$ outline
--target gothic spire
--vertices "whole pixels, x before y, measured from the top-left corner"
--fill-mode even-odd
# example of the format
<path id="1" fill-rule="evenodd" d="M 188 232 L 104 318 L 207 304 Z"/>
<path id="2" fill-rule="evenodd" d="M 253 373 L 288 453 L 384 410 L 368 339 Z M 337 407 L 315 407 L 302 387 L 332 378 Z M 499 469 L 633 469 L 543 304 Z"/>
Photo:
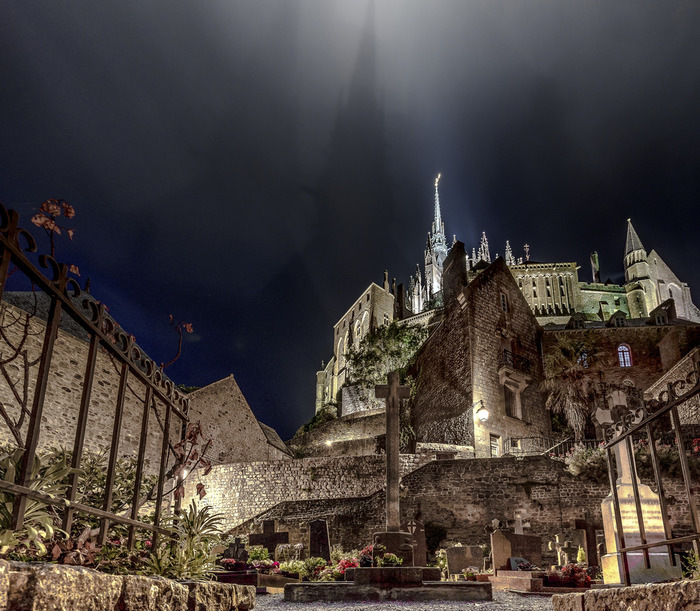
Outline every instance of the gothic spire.
<path id="1" fill-rule="evenodd" d="M 627 221 L 628 222 L 627 231 L 625 251 L 625 256 L 635 251 L 644 251 L 644 248 L 633 226 L 632 227 L 631 219 L 628 218 Z"/>
<path id="2" fill-rule="evenodd" d="M 478 252 L 478 257 L 479 259 L 489 263 L 491 262 L 491 260 L 488 242 L 485 231 L 481 233 L 482 235 L 481 241 Z"/>
<path id="3" fill-rule="evenodd" d="M 511 246 L 510 245 L 508 240 L 506 241 L 505 254 L 505 261 L 508 266 L 517 264 L 513 255 Z"/>
<path id="4" fill-rule="evenodd" d="M 441 218 L 441 212 L 439 199 L 438 184 L 441 177 L 440 172 L 435 179 L 434 214 L 434 219 L 432 228 L 433 232 L 433 235 L 440 233 L 440 234 L 444 233 L 444 225 Z"/>

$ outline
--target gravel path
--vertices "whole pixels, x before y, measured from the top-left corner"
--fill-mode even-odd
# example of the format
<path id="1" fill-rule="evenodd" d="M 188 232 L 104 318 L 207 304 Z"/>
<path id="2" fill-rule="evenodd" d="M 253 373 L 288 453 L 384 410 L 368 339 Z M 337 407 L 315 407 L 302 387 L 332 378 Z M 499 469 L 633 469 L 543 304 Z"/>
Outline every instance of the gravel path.
<path id="1" fill-rule="evenodd" d="M 369 609 L 375 609 L 385 611 L 449 611 L 469 609 L 475 609 L 493 611 L 551 611 L 553 608 L 550 596 L 524 596 L 508 592 L 493 591 L 493 602 L 435 602 L 425 603 L 391 602 L 378 603 L 374 602 L 344 603 L 284 603 L 282 594 L 256 595 L 255 611 L 293 611 L 301 609 L 333 609 L 345 611 L 363 611 Z"/>

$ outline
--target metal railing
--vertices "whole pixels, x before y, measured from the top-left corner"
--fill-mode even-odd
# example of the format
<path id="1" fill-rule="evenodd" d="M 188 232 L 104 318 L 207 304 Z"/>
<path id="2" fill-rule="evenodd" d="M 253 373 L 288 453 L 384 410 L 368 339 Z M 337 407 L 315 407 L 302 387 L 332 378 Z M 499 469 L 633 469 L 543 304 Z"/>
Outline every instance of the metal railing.
<path id="1" fill-rule="evenodd" d="M 507 438 L 504 447 L 504 452 L 518 457 L 543 455 L 548 456 L 564 456 L 570 452 L 576 445 L 583 445 L 587 448 L 596 448 L 601 444 L 601 440 L 591 439 L 587 439 L 575 442 L 573 438 L 569 437 L 563 439 L 557 438 L 538 436 L 531 437 L 519 437 Z"/>
<path id="2" fill-rule="evenodd" d="M 609 478 L 613 501 L 613 517 L 615 522 L 617 550 L 622 556 L 623 577 L 625 585 L 630 585 L 630 572 L 627 553 L 642 551 L 645 569 L 650 569 L 649 548 L 666 547 L 670 564 L 676 566 L 673 545 L 692 542 L 696 554 L 700 553 L 700 520 L 698 516 L 684 436 L 677 407 L 700 393 L 700 361 L 693 361 L 693 369 L 686 377 L 668 383 L 666 389 L 660 392 L 657 397 L 647 400 L 640 399 L 638 395 L 628 397 L 629 410 L 604 429 L 605 447 Z M 673 440 L 677 448 L 692 527 L 692 534 L 682 537 L 674 537 L 671 532 L 656 442 L 659 436 L 655 434 L 660 418 L 669 418 L 674 436 Z M 638 480 L 633 443 L 633 439 L 642 434 L 646 435 L 654 476 L 654 481 L 658 496 L 664 539 L 650 542 L 648 540 Z M 625 532 L 617 486 L 618 477 L 623 478 L 627 477 L 631 486 L 638 533 L 633 534 L 639 537 L 641 544 L 628 546 L 625 539 L 631 532 Z M 617 448 L 617 459 L 612 456 Z"/>
<path id="3" fill-rule="evenodd" d="M 19 226 L 19 214 L 0 205 L 0 303 L 4 295 L 8 277 L 19 271 L 32 286 L 32 290 L 44 294 L 49 301 L 38 364 L 30 409 L 27 403 L 28 421 L 20 470 L 15 483 L 0 480 L 0 488 L 15 495 L 11 527 L 15 530 L 23 527 L 28 498 L 59 508 L 63 512 L 62 528 L 70 532 L 76 510 L 97 517 L 101 522 L 99 542 L 104 544 L 111 522 L 129 525 L 128 548 L 133 548 L 136 528 L 153 531 L 154 539 L 168 532 L 160 526 L 167 464 L 172 436 L 179 441 L 187 421 L 188 401 L 152 360 L 145 355 L 130 336 L 107 314 L 105 306 L 83 293 L 75 280 L 69 276 L 69 267 L 46 255 L 38 256 L 39 266 L 50 272 L 50 279 L 34 265 L 27 254 L 37 252 L 36 242 L 30 234 Z M 42 432 L 42 418 L 47 402 L 47 391 L 52 377 L 51 366 L 59 329 L 68 319 L 80 328 L 82 336 L 87 337 L 85 365 L 71 460 L 72 470 L 64 499 L 31 488 L 31 473 Z M 97 357 L 101 350 L 109 355 L 119 372 L 119 385 L 113 411 L 114 416 L 102 507 L 98 509 L 75 501 L 77 493 L 93 385 L 95 380 Z M 141 407 L 139 443 L 135 482 L 129 515 L 117 515 L 111 511 L 125 401 L 130 382 L 136 381 L 146 390 Z M 151 413 L 155 414 L 161 434 L 159 467 L 156 488 L 154 520 L 152 524 L 139 519 L 139 509 L 142 504 L 141 489 Z"/>
<path id="4" fill-rule="evenodd" d="M 499 356 L 498 363 L 499 367 L 504 366 L 508 366 L 523 373 L 529 374 L 531 370 L 531 364 L 530 360 L 524 357 L 517 355 L 506 349 L 503 349 Z"/>

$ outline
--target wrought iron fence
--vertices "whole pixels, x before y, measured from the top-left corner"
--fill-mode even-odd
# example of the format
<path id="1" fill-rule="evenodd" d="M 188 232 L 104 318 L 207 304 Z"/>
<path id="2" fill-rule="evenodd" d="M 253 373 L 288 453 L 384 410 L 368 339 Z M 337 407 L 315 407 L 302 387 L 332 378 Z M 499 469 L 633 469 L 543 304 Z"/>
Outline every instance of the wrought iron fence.
<path id="1" fill-rule="evenodd" d="M 668 383 L 666 389 L 650 400 L 645 400 L 637 393 L 632 393 L 628 396 L 630 409 L 604 428 L 605 449 L 613 504 L 613 516 L 615 524 L 617 552 L 621 554 L 623 583 L 630 586 L 630 570 L 627 554 L 642 551 L 645 569 L 651 568 L 649 552 L 651 548 L 666 547 L 670 564 L 677 565 L 672 546 L 692 542 L 696 554 L 700 553 L 700 526 L 686 449 L 686 442 L 678 412 L 679 405 L 700 394 L 700 361 L 693 360 L 693 369 L 686 377 Z M 667 502 L 665 497 L 656 442 L 669 443 L 669 434 L 673 434 L 673 441 L 677 448 L 692 527 L 692 534 L 681 537 L 672 537 L 667 514 Z M 649 542 L 645 525 L 634 453 L 633 440 L 644 434 L 646 438 L 654 474 L 654 482 L 658 493 L 664 540 Z M 627 546 L 617 487 L 618 475 L 622 480 L 625 473 L 631 485 L 634 508 L 641 544 Z M 670 418 L 672 430 L 657 435 L 661 418 Z M 617 448 L 617 456 L 613 458 L 613 452 Z"/>
<path id="2" fill-rule="evenodd" d="M 187 421 L 188 401 L 152 360 L 145 355 L 135 342 L 107 313 L 105 306 L 83 293 L 75 280 L 69 276 L 69 267 L 46 255 L 39 255 L 39 266 L 49 271 L 49 278 L 35 266 L 27 255 L 37 251 L 36 242 L 30 234 L 19 226 L 19 214 L 0 205 L 0 302 L 2 302 L 9 276 L 19 271 L 32 286 L 32 290 L 45 295 L 49 302 L 27 427 L 20 471 L 15 483 L 0 480 L 0 488 L 15 495 L 11 528 L 17 530 L 23 527 L 28 498 L 63 510 L 63 530 L 70 531 L 76 511 L 99 518 L 101 522 L 99 541 L 105 543 L 110 523 L 121 523 L 129 526 L 128 548 L 133 548 L 137 528 L 153 532 L 154 543 L 159 534 L 167 534 L 161 523 L 168 456 L 173 437 L 179 441 Z M 86 359 L 71 458 L 72 473 L 69 480 L 65 499 L 45 494 L 31 487 L 31 471 L 42 434 L 42 416 L 46 407 L 52 360 L 59 329 L 68 319 L 78 326 L 86 342 Z M 119 370 L 119 385 L 113 412 L 114 416 L 102 508 L 92 507 L 76 501 L 79 479 L 97 360 L 99 351 L 107 352 Z M 134 490 L 128 515 L 115 515 L 111 510 L 126 395 L 131 381 L 137 381 L 145 391 L 141 407 L 138 455 Z M 153 524 L 138 518 L 143 499 L 141 488 L 149 430 L 149 423 L 152 413 L 157 419 L 161 434 Z"/>

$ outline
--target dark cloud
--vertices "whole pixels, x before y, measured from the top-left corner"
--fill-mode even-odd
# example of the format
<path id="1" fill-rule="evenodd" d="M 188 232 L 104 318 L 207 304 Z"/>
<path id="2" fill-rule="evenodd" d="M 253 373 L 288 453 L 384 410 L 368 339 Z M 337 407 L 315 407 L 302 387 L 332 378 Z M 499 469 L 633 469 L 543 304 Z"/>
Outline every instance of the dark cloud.
<path id="1" fill-rule="evenodd" d="M 193 323 L 197 332 L 171 371 L 178 383 L 205 384 L 233 372 L 259 417 L 287 436 L 313 412 L 314 371 L 331 352 L 331 327 L 369 281 L 380 281 L 384 268 L 404 282 L 419 261 L 431 218 L 433 176 L 442 171 L 441 195 L 446 228 L 472 247 L 485 229 L 495 254 L 508 238 L 517 250 L 528 241 L 535 259 L 578 260 L 585 280 L 589 250 L 600 251 L 603 276 L 620 277 L 626 217 L 631 216 L 647 249 L 657 248 L 680 277 L 700 292 L 696 240 L 700 186 L 700 58 L 695 41 L 700 12 L 696 3 L 586 3 L 444 0 L 433 2 L 382 0 L 373 3 L 312 0 L 186 3 L 121 1 L 52 3 L 26 0 L 6 3 L 0 30 L 0 135 L 0 200 L 28 217 L 42 199 L 61 196 L 76 205 L 76 240 L 58 252 L 91 276 L 93 289 L 157 360 L 168 360 L 176 342 L 167 325 L 168 314 Z"/>

